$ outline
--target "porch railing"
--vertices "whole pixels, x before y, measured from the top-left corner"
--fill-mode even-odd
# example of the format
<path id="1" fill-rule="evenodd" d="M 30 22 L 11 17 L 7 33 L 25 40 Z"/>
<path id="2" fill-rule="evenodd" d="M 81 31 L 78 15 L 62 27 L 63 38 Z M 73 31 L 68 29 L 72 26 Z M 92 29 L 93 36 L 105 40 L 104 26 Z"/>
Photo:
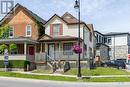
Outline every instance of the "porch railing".
<path id="1" fill-rule="evenodd" d="M 69 51 L 54 51 L 56 52 L 51 52 L 51 54 L 47 53 L 36 53 L 35 56 L 35 61 L 39 62 L 40 61 L 45 61 L 43 62 L 47 61 L 51 61 L 62 60 L 77 60 L 77 54 L 73 53 L 75 52 Z M 82 56 L 82 55 L 81 54 L 81 56 Z"/>

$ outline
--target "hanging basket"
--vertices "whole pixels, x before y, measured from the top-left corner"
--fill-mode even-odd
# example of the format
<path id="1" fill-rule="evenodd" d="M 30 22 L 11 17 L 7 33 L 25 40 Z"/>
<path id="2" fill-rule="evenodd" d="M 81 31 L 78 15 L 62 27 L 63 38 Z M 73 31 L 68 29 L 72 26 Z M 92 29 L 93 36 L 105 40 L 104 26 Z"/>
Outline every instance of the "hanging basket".
<path id="1" fill-rule="evenodd" d="M 75 45 L 72 47 L 72 51 L 77 54 L 82 53 L 82 47 L 81 49 L 79 45 Z"/>

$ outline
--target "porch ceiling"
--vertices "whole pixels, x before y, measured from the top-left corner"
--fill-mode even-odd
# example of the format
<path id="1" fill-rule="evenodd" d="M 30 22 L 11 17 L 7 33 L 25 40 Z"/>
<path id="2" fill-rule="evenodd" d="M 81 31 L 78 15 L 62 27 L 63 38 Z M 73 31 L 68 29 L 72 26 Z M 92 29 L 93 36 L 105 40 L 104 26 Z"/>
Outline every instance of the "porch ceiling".
<path id="1" fill-rule="evenodd" d="M 37 41 L 27 38 L 9 38 L 5 39 L 0 39 L 0 43 L 11 43 L 9 42 L 13 43 L 11 42 L 15 43 L 13 42 L 18 43 L 25 43 L 23 42 L 32 43 L 39 43 Z"/>

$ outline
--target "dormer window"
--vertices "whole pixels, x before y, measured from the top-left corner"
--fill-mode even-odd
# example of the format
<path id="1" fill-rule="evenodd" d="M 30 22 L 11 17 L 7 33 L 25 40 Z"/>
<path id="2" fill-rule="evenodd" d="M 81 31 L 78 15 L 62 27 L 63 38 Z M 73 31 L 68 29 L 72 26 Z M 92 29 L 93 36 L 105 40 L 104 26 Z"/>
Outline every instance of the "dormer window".
<path id="1" fill-rule="evenodd" d="M 14 31 L 13 27 L 10 27 L 9 32 L 9 38 L 12 38 L 14 35 Z"/>
<path id="2" fill-rule="evenodd" d="M 31 25 L 26 25 L 26 37 L 31 37 L 32 32 L 31 27 Z"/>

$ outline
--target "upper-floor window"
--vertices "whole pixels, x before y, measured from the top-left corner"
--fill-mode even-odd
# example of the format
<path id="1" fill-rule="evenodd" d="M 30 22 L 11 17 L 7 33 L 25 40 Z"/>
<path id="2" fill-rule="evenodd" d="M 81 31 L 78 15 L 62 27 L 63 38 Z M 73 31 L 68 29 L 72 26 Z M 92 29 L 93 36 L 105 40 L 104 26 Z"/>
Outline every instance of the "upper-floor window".
<path id="1" fill-rule="evenodd" d="M 92 32 L 90 32 L 89 40 L 92 41 Z"/>
<path id="2" fill-rule="evenodd" d="M 56 36 L 60 35 L 60 24 L 53 24 L 53 35 Z"/>
<path id="3" fill-rule="evenodd" d="M 98 37 L 99 37 L 98 33 L 96 36 L 97 42 L 98 44 L 99 41 Z"/>
<path id="4" fill-rule="evenodd" d="M 13 27 L 10 27 L 9 32 L 9 36 L 11 39 L 14 35 L 14 31 Z"/>
<path id="5" fill-rule="evenodd" d="M 31 25 L 26 25 L 26 35 L 27 37 L 31 37 L 32 32 L 31 29 Z"/>
<path id="6" fill-rule="evenodd" d="M 99 34 L 99 43 L 101 43 L 102 38 Z"/>
<path id="7" fill-rule="evenodd" d="M 51 24 L 50 29 L 50 35 L 56 36 L 61 35 L 62 35 L 62 24 Z"/>
<path id="8" fill-rule="evenodd" d="M 110 44 L 112 43 L 111 37 L 107 37 L 107 43 Z"/>

